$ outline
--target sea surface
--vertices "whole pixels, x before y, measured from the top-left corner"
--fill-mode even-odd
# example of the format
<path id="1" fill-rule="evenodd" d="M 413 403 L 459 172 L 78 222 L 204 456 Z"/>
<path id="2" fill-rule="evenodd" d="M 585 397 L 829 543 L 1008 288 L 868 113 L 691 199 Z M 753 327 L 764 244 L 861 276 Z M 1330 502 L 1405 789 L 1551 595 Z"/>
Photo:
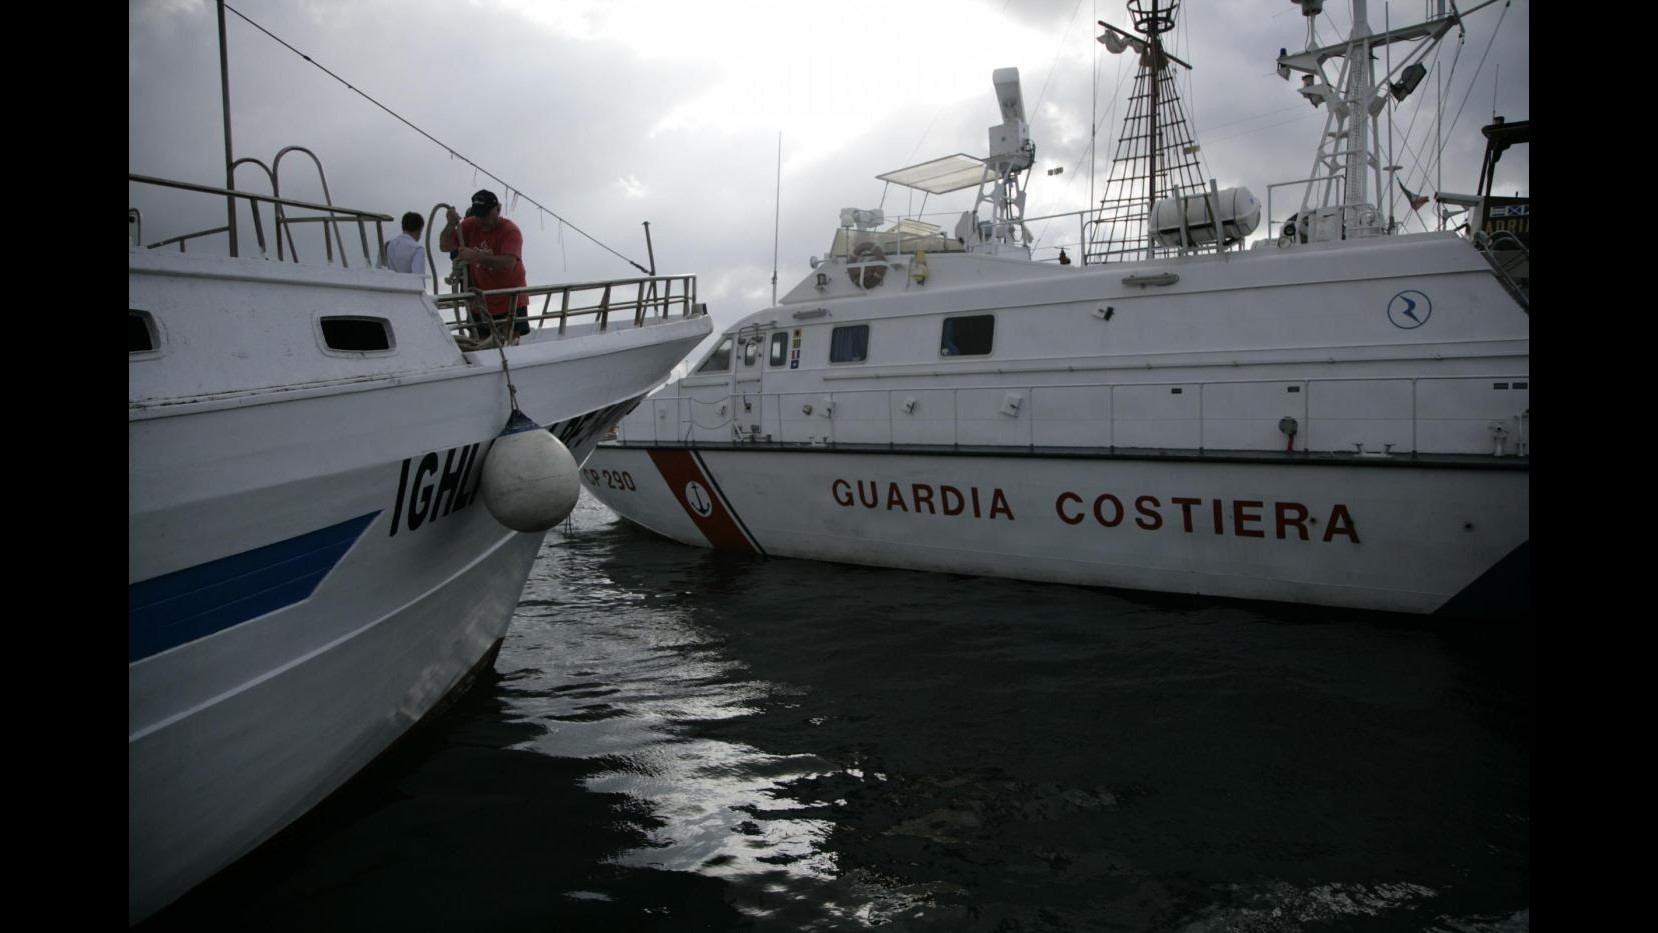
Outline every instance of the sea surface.
<path id="1" fill-rule="evenodd" d="M 1457 623 L 719 554 L 672 543 L 625 524 L 585 494 L 570 522 L 548 535 L 492 674 L 289 831 L 144 924 L 145 929 L 285 930 L 1020 931 L 1524 931 L 1529 929 L 1530 719 L 1529 626 Z"/>

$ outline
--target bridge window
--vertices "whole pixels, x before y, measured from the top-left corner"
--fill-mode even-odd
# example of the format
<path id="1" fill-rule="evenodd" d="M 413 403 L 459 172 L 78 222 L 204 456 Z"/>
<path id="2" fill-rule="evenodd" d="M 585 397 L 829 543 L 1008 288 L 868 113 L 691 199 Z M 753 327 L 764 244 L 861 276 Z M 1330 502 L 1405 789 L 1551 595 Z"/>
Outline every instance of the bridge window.
<path id="1" fill-rule="evenodd" d="M 760 338 L 756 336 L 745 340 L 743 344 L 743 360 L 745 367 L 751 367 L 755 365 L 757 361 L 760 342 Z"/>
<path id="2" fill-rule="evenodd" d="M 785 365 L 787 361 L 788 335 L 785 331 L 772 334 L 768 359 L 768 365 L 772 367 L 780 367 Z"/>
<path id="3" fill-rule="evenodd" d="M 320 322 L 325 345 L 332 350 L 356 352 L 388 351 L 393 345 L 389 321 L 382 317 L 323 317 Z"/>
<path id="4" fill-rule="evenodd" d="M 696 372 L 704 373 L 727 372 L 731 366 L 732 337 L 723 337 Z"/>
<path id="5" fill-rule="evenodd" d="M 977 315 L 965 317 L 948 318 L 943 323 L 940 352 L 941 356 L 957 356 L 988 355 L 992 351 L 995 315 Z"/>
<path id="6" fill-rule="evenodd" d="M 867 357 L 869 325 L 855 325 L 833 328 L 829 361 L 833 363 L 864 362 Z"/>

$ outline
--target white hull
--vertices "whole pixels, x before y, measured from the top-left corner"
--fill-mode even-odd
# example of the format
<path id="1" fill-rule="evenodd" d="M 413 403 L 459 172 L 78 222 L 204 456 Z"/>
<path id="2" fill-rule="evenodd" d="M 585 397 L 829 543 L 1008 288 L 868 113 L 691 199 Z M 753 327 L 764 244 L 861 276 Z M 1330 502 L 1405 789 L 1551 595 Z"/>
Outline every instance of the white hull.
<path id="1" fill-rule="evenodd" d="M 682 543 L 801 558 L 1043 581 L 1417 613 L 1442 611 L 1509 614 L 1527 598 L 1505 578 L 1524 557 L 1529 534 L 1529 473 L 1526 469 L 1408 462 L 1256 455 L 1190 457 L 935 451 L 653 447 L 604 444 L 587 460 L 583 483 L 622 517 Z M 1511 563 L 1477 588 L 1474 584 L 1507 559 Z"/>
<path id="2" fill-rule="evenodd" d="M 502 639 L 544 535 L 510 532 L 487 512 L 478 489 L 484 458 L 511 411 L 498 353 L 458 351 L 416 277 L 300 268 L 252 260 L 193 259 L 134 252 L 129 287 L 130 306 L 154 316 L 160 347 L 131 355 L 129 370 L 129 923 L 146 917 L 275 834 L 344 783 L 455 690 Z M 535 335 L 507 351 L 520 409 L 561 437 L 578 461 L 710 329 L 705 317 Z M 380 318 L 395 337 L 391 351 L 331 353 L 308 307 L 330 314 Z"/>
<path id="3" fill-rule="evenodd" d="M 270 837 L 333 792 L 423 717 L 503 638 L 542 535 L 506 534 L 480 526 L 475 532 L 493 540 L 494 547 L 429 591 L 311 652 L 279 657 L 282 662 L 174 719 L 134 731 L 129 738 L 129 922 L 148 915 Z M 183 648 L 166 668 L 213 665 L 216 655 L 262 643 L 283 643 L 287 627 L 347 628 L 356 619 L 340 611 L 337 589 L 360 586 L 361 571 L 348 559 L 309 603 L 244 624 L 220 645 Z M 165 691 L 159 676 L 134 670 L 128 680 L 133 695 Z M 411 581 L 429 579 L 411 563 Z M 472 524 L 494 525 L 483 513 Z"/>

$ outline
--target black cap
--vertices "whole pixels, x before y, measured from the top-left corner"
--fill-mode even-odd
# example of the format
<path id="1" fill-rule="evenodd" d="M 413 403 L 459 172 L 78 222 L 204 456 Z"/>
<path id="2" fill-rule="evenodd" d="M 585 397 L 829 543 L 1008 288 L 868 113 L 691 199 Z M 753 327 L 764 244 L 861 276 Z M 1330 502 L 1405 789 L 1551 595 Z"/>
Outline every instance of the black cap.
<path id="1" fill-rule="evenodd" d="M 500 202 L 492 191 L 485 189 L 477 192 L 472 196 L 471 203 L 466 215 L 480 217 L 487 216 L 491 210 L 498 206 Z"/>

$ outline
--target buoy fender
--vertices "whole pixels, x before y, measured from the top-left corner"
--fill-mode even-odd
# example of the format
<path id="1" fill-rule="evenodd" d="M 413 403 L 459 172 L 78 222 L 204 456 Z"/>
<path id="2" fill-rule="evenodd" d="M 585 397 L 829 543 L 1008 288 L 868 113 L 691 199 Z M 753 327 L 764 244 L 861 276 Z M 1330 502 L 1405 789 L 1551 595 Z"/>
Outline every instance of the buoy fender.
<path id="1" fill-rule="evenodd" d="M 515 410 L 506 428 L 493 442 L 483 464 L 480 488 L 487 510 L 501 524 L 516 531 L 530 533 L 547 531 L 565 519 L 573 510 L 580 493 L 578 465 L 568 448 L 551 433 Z"/>

